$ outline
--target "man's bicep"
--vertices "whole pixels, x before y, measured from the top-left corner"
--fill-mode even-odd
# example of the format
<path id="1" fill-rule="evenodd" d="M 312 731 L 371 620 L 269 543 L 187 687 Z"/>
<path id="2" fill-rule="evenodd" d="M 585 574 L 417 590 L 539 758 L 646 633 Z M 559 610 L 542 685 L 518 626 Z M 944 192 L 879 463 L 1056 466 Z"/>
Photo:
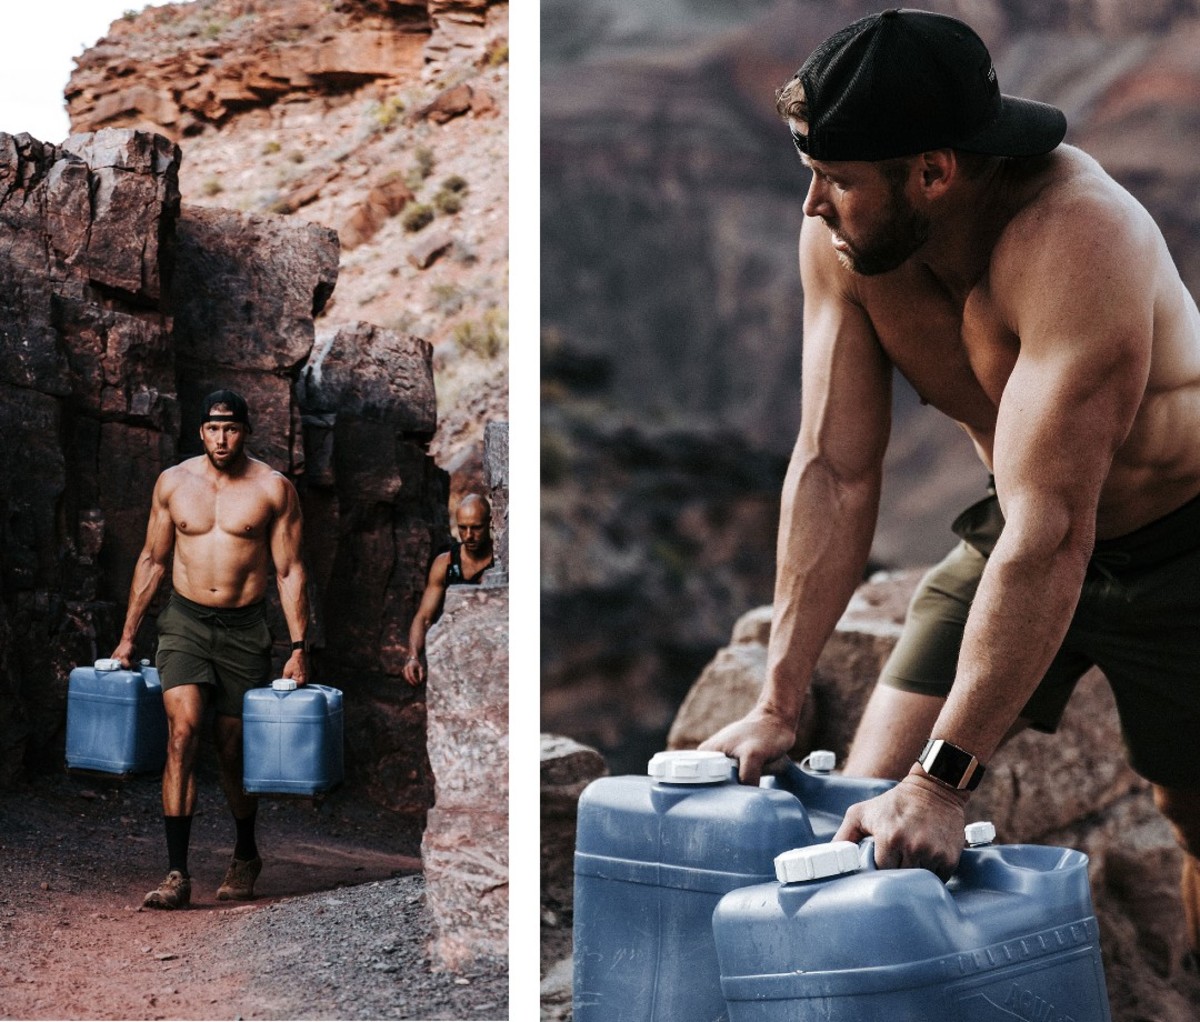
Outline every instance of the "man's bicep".
<path id="1" fill-rule="evenodd" d="M 169 505 L 169 492 L 164 476 L 160 476 L 153 492 L 143 552 L 143 556 L 147 557 L 155 564 L 164 564 L 173 547 L 175 532 Z"/>
<path id="2" fill-rule="evenodd" d="M 435 558 L 429 572 L 426 586 L 419 607 L 419 613 L 426 617 L 431 617 L 436 614 L 447 589 L 448 579 L 449 553 L 444 553 Z"/>
<path id="3" fill-rule="evenodd" d="M 1022 294 L 1012 303 L 1021 350 L 1000 402 L 994 456 L 997 485 L 1010 501 L 1021 501 L 1023 491 L 1057 494 L 1069 508 L 1084 503 L 1094 508 L 1116 452 L 1129 433 L 1143 397 L 1149 372 L 1153 324 L 1153 284 L 1145 265 L 1131 270 L 1117 245 L 1100 253 L 1084 234 L 1062 239 L 1054 264 L 1046 252 L 1031 260 L 1036 277 L 1026 277 Z"/>
<path id="4" fill-rule="evenodd" d="M 277 571 L 285 574 L 301 559 L 302 533 L 302 514 L 298 495 L 290 481 L 282 480 L 283 485 L 281 502 L 272 524 L 271 543 L 272 558 Z"/>

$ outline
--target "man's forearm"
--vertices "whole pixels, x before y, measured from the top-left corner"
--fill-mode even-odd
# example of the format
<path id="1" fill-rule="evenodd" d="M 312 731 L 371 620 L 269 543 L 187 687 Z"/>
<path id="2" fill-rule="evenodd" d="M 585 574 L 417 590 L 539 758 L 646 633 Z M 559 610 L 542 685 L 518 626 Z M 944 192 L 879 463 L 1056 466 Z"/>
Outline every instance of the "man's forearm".
<path id="1" fill-rule="evenodd" d="M 808 691 L 812 671 L 823 648 L 862 577 L 869 554 L 878 509 L 879 477 L 876 472 L 851 481 L 838 478 L 824 463 L 814 459 L 797 459 L 789 469 L 782 504 L 778 543 L 775 594 L 766 679 L 759 706 L 795 726 Z"/>
<path id="2" fill-rule="evenodd" d="M 285 573 L 277 574 L 277 585 L 280 596 L 281 607 L 287 624 L 291 641 L 298 642 L 306 639 L 309 619 L 309 610 L 306 573 L 302 565 L 297 564 Z"/>
<path id="3" fill-rule="evenodd" d="M 409 657 L 419 657 L 424 649 L 425 640 L 430 623 L 419 615 L 414 618 L 410 627 L 409 638 Z"/>
<path id="4" fill-rule="evenodd" d="M 128 600 L 127 611 L 121 635 L 121 643 L 133 643 L 149 605 L 158 589 L 165 571 L 165 565 L 157 563 L 142 554 L 135 567 Z"/>
<path id="5" fill-rule="evenodd" d="M 1009 550 L 1002 539 L 984 572 L 966 625 L 955 684 L 934 728 L 933 734 L 965 749 L 983 762 L 988 761 L 1018 718 L 1023 706 L 1044 676 L 1062 642 L 1079 599 L 1088 558 L 1079 548 L 1063 547 L 1044 557 L 1030 550 Z"/>

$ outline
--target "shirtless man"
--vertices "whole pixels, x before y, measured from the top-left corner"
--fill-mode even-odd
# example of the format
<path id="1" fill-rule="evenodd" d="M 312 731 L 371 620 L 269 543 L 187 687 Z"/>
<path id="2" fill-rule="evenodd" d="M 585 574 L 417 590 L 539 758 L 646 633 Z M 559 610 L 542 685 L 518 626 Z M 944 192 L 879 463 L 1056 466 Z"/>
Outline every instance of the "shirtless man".
<path id="1" fill-rule="evenodd" d="M 246 401 L 233 391 L 219 390 L 204 400 L 200 433 L 205 453 L 162 472 L 155 486 L 145 545 L 136 564 L 122 637 L 112 656 L 127 665 L 132 660 L 136 633 L 174 550 L 171 599 L 158 618 L 158 661 L 170 734 L 162 791 L 169 864 L 167 878 L 143 899 L 145 908 L 173 909 L 188 906 L 192 887 L 186 859 L 196 796 L 195 765 L 205 708 L 212 703 L 221 784 L 233 814 L 237 833 L 233 857 L 216 898 L 249 900 L 262 865 L 255 842 L 256 799 L 242 790 L 242 696 L 247 689 L 268 684 L 271 678 L 271 637 L 264 614 L 264 597 L 272 564 L 293 648 L 282 675 L 304 685 L 307 673 L 305 637 L 308 619 L 305 569 L 301 557 L 301 514 L 296 490 L 286 478 L 245 453 L 244 442 L 251 429 Z"/>
<path id="2" fill-rule="evenodd" d="M 1002 741 L 1025 726 L 1052 732 L 1075 681 L 1098 662 L 1114 688 L 1130 762 L 1147 778 L 1185 853 L 1183 898 L 1193 947 L 1200 943 L 1200 751 L 1179 737 L 1200 732 L 1200 318 L 1151 216 L 1085 153 L 1061 143 L 1066 119 L 1053 107 L 1000 96 L 987 50 L 972 30 L 954 19 L 913 11 L 889 11 L 856 22 L 820 46 L 780 93 L 778 105 L 811 176 L 799 249 L 805 308 L 801 428 L 783 488 L 774 612 L 765 686 L 754 710 L 704 743 L 738 758 L 741 780 L 752 783 L 791 747 L 815 661 L 864 571 L 875 523 L 890 420 L 890 376 L 898 368 L 923 398 L 960 423 L 994 477 L 995 497 L 970 509 L 955 525 L 964 542 L 927 576 L 910 609 L 906 630 L 863 715 L 846 773 L 897 778 L 897 788 L 850 810 L 837 838 L 855 840 L 873 833 L 880 867 L 920 866 L 948 877 L 963 847 L 964 803 Z"/>
<path id="3" fill-rule="evenodd" d="M 493 551 L 490 530 L 490 505 L 486 498 L 476 494 L 466 494 L 456 508 L 456 521 L 459 540 L 450 550 L 438 555 L 431 565 L 425 590 L 410 627 L 408 656 L 403 671 L 406 682 L 415 687 L 426 679 L 426 670 L 421 658 L 424 648 L 426 634 L 440 613 L 447 588 L 452 585 L 480 585 L 485 571 L 493 565 Z"/>

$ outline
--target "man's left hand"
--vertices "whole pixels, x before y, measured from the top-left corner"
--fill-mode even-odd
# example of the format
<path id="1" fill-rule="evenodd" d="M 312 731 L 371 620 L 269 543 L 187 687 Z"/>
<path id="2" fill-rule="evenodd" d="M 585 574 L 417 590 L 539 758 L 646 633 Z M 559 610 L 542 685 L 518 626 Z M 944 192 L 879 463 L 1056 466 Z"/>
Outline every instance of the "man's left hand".
<path id="1" fill-rule="evenodd" d="M 964 844 L 965 809 L 966 795 L 918 773 L 912 773 L 902 779 L 895 788 L 868 801 L 856 804 L 849 809 L 834 840 L 858 841 L 867 836 L 875 836 L 875 861 L 879 868 L 919 867 L 928 869 L 947 881 L 956 867 Z"/>
<path id="2" fill-rule="evenodd" d="M 284 666 L 282 673 L 282 677 L 294 680 L 298 687 L 303 687 L 307 682 L 307 654 L 302 650 L 294 650 Z"/>

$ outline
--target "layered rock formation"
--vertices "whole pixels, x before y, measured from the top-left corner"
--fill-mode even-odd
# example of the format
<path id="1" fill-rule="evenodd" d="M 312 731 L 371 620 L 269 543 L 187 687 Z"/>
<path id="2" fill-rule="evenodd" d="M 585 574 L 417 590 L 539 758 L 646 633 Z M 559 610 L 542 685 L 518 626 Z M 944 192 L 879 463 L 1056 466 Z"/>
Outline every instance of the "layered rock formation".
<path id="1" fill-rule="evenodd" d="M 1000 843 L 1028 842 L 1080 848 L 1091 857 L 1090 876 L 1113 1019 L 1152 1018 L 1182 1022 L 1200 1011 L 1200 980 L 1187 963 L 1187 940 L 1178 890 L 1181 856 L 1164 819 L 1155 811 L 1149 789 L 1123 762 L 1115 705 L 1105 679 L 1094 670 L 1080 683 L 1055 736 L 1027 733 L 1009 742 L 990 764 L 987 778 L 968 804 L 968 818 L 994 821 Z M 816 668 L 810 710 L 794 757 L 820 747 L 835 750 L 841 763 L 877 672 L 898 637 L 900 620 L 919 575 L 911 572 L 879 576 L 860 588 Z M 570 875 L 565 836 L 573 819 L 579 790 L 600 772 L 574 742 L 543 740 L 543 834 L 559 838 L 543 848 L 543 943 L 555 953 L 543 956 L 543 1021 L 570 1018 L 570 971 L 560 960 L 570 952 Z M 737 624 L 731 645 L 719 652 L 689 694 L 671 730 L 671 747 L 686 748 L 742 714 L 752 703 L 763 683 L 770 607 L 750 612 Z"/>
<path id="2" fill-rule="evenodd" d="M 314 323 L 337 279 L 338 243 L 332 230 L 281 218 L 180 206 L 176 179 L 180 150 L 160 136 L 108 128 L 57 147 L 0 134 L 0 258 L 8 281 L 0 321 L 0 416 L 14 441 L 0 455 L 0 631 L 4 632 L 0 744 L 6 751 L 0 782 L 24 767 L 48 769 L 61 765 L 67 673 L 115 647 L 134 562 L 143 542 L 153 482 L 163 469 L 198 450 L 199 402 L 210 389 L 229 385 L 248 396 L 254 423 L 248 451 L 297 482 L 306 513 L 317 677 L 346 691 L 349 777 L 389 807 L 419 815 L 431 802 L 432 786 L 424 756 L 424 701 L 399 678 L 401 644 L 436 547 L 447 540 L 447 481 L 427 453 L 437 419 L 429 344 L 364 324 L 325 336 L 313 361 Z M 139 633 L 138 653 L 153 654 L 153 615 Z M 278 639 L 287 634 L 272 590 L 271 609 Z"/>
<path id="3" fill-rule="evenodd" d="M 84 132 L 111 126 L 150 128 L 175 139 L 191 135 L 252 109 L 268 107 L 282 98 L 335 96 L 379 79 L 412 79 L 428 64 L 477 58 L 489 42 L 489 13 L 494 21 L 495 0 L 352 0 L 289 0 L 288 4 L 257 0 L 203 0 L 146 9 L 114 22 L 108 37 L 86 54 L 65 93 L 73 127 Z M 235 50 L 227 46 L 232 36 L 239 41 Z"/>
<path id="4" fill-rule="evenodd" d="M 771 599 L 778 492 L 799 419 L 801 307 L 795 248 L 807 180 L 774 110 L 773 93 L 817 42 L 873 6 L 862 2 L 762 3 L 747 0 L 705 5 L 706 17 L 679 18 L 679 7 L 610 1 L 571 21 L 576 5 L 548 4 L 543 53 L 543 540 L 546 728 L 592 742 L 614 761 L 632 767 L 657 746 L 686 687 L 744 610 Z M 930 8 L 961 15 L 976 25 L 992 49 L 1003 90 L 1059 104 L 1069 116 L 1068 140 L 1092 153 L 1153 212 L 1192 291 L 1200 286 L 1194 98 L 1200 86 L 1200 12 L 1192 1 L 1135 6 L 1085 1 L 1051 5 L 1005 0 L 969 4 L 937 0 Z M 928 564 L 949 549 L 949 521 L 983 491 L 984 472 L 959 430 L 899 383 L 873 566 Z"/>

